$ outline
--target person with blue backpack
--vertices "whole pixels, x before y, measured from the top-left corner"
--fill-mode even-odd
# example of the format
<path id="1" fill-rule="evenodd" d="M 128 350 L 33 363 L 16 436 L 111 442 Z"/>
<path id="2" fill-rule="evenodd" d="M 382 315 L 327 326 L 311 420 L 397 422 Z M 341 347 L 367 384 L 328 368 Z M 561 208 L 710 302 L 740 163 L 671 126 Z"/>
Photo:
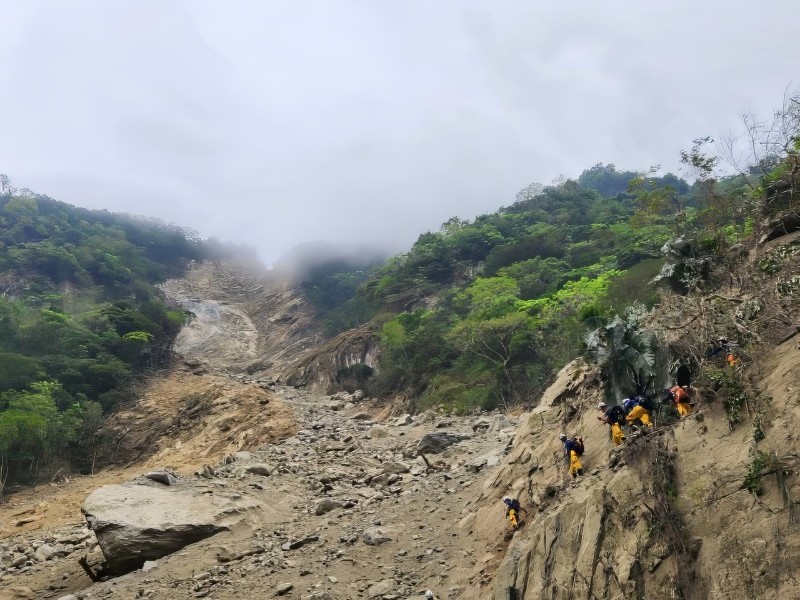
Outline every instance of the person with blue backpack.
<path id="1" fill-rule="evenodd" d="M 650 417 L 649 410 L 647 406 L 647 401 L 643 396 L 637 395 L 623 400 L 622 407 L 626 415 L 626 420 L 628 424 L 633 425 L 638 420 L 645 426 L 649 428 L 653 428 L 653 423 Z"/>
<path id="2" fill-rule="evenodd" d="M 580 458 L 584 451 L 584 444 L 582 438 L 578 436 L 568 439 L 565 433 L 561 433 L 559 438 L 564 445 L 567 460 L 569 465 L 569 472 L 573 479 L 584 474 Z"/>
<path id="3" fill-rule="evenodd" d="M 507 496 L 503 496 L 502 501 L 506 507 L 505 514 L 506 518 L 511 522 L 513 530 L 519 528 L 521 516 L 519 512 L 527 512 L 521 505 L 518 499 Z"/>

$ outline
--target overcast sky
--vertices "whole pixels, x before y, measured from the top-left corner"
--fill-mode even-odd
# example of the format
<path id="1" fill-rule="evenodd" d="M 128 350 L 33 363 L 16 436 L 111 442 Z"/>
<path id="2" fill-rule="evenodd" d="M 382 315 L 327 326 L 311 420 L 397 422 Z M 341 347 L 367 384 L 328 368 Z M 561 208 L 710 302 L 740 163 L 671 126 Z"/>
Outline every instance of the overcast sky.
<path id="1" fill-rule="evenodd" d="M 268 263 L 299 242 L 322 240 L 383 244 L 393 251 L 406 249 L 422 231 L 433 230 L 452 215 L 470 218 L 513 202 L 516 191 L 533 181 L 549 182 L 559 175 L 574 176 L 598 161 L 637 170 L 657 163 L 676 170 L 678 154 L 695 138 L 736 129 L 742 112 L 768 113 L 779 105 L 786 87 L 800 79 L 797 0 L 653 0 L 649 1 L 445 0 L 114 0 L 1 1 L 0 70 L 0 173 L 7 173 L 15 184 L 76 205 L 154 216 L 198 230 L 203 235 L 253 245 Z"/>

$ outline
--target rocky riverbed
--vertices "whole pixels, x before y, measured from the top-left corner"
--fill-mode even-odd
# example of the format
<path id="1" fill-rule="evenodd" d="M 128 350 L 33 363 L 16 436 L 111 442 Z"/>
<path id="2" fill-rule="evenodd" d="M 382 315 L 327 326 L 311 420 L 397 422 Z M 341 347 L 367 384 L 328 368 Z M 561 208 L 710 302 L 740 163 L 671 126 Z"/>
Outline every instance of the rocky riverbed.
<path id="1" fill-rule="evenodd" d="M 23 534 L 6 539 L 1 547 L 0 580 L 5 588 L 0 598 L 166 598 L 251 598 L 278 595 L 301 598 L 406 598 L 434 589 L 439 597 L 457 597 L 479 555 L 487 549 L 476 547 L 469 535 L 475 517 L 469 504 L 484 483 L 484 476 L 508 452 L 516 420 L 497 414 L 466 418 L 425 413 L 417 417 L 392 414 L 359 395 L 315 396 L 296 389 L 279 387 L 274 391 L 294 411 L 300 428 L 296 435 L 258 449 L 233 453 L 191 474 L 179 475 L 171 487 L 148 479 L 102 488 L 92 495 L 106 495 L 101 518 L 112 535 L 99 530 L 100 546 L 94 532 L 79 524 L 46 534 Z M 148 542 L 174 527 L 178 507 L 195 507 L 193 523 L 199 527 L 206 522 L 211 505 L 223 508 L 227 521 L 205 539 L 195 540 L 190 526 L 183 529 L 188 546 L 156 559 Z M 274 386 L 271 382 L 239 380 L 242 386 Z M 79 561 L 84 563 L 100 581 L 93 582 Z M 87 510 L 98 504 L 89 499 Z"/>

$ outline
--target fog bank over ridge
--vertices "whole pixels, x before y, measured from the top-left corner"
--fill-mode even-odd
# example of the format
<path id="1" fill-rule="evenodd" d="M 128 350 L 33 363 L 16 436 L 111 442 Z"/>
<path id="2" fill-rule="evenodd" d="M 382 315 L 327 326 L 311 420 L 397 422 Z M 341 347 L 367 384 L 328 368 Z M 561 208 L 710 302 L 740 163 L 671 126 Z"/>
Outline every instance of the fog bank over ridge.
<path id="1" fill-rule="evenodd" d="M 406 250 L 421 232 L 435 229 L 452 216 L 470 218 L 513 202 L 516 192 L 533 181 L 549 182 L 560 175 L 572 177 L 599 161 L 628 169 L 646 169 L 654 163 L 677 171 L 679 153 L 697 137 L 737 129 L 741 112 L 769 115 L 796 74 L 788 61 L 763 62 L 763 47 L 776 57 L 798 56 L 800 47 L 792 19 L 777 18 L 795 7 L 789 0 L 768 0 L 755 10 L 742 0 L 632 7 L 620 1 L 542 10 L 520 0 L 484 4 L 470 1 L 375 3 L 355 1 L 277 5 L 244 0 L 233 3 L 78 2 L 69 4 L 46 0 L 4 7 L 7 36 L 0 42 L 0 64 L 9 93 L 0 98 L 0 172 L 8 173 L 17 184 L 80 206 L 149 215 L 198 230 L 202 235 L 255 247 L 267 265 L 304 240 L 360 241 L 389 253 Z M 759 17 L 770 22 L 769 28 L 752 25 Z"/>

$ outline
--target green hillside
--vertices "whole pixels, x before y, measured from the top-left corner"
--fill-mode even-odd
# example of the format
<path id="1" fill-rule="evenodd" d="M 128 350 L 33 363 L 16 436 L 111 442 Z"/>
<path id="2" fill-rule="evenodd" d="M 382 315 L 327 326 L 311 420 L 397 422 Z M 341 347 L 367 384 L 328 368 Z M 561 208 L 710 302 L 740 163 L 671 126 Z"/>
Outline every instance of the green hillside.
<path id="1" fill-rule="evenodd" d="M 658 287 L 649 283 L 659 276 L 666 262 L 665 243 L 676 238 L 692 238 L 682 249 L 702 263 L 750 233 L 755 216 L 752 211 L 754 193 L 741 175 L 717 180 L 702 172 L 693 186 L 672 174 L 621 172 L 612 165 L 597 164 L 575 179 L 548 186 L 530 186 L 519 193 L 514 204 L 470 221 L 452 218 L 439 231 L 422 234 L 408 253 L 397 256 L 372 272 L 348 300 L 322 312 L 334 332 L 367 323 L 380 340 L 382 354 L 377 371 L 358 364 L 338 374 L 344 386 L 365 388 L 379 398 L 399 393 L 415 400 L 418 409 L 438 404 L 462 411 L 528 402 L 544 389 L 558 369 L 585 350 L 586 331 L 637 304 L 651 309 L 658 301 Z M 310 289 L 329 289 L 336 298 L 340 280 L 353 285 L 353 273 L 335 273 L 305 284 Z M 662 278 L 678 293 L 701 283 L 685 269 Z M 702 140 L 683 159 L 694 169 L 705 157 Z"/>
<path id="2" fill-rule="evenodd" d="M 17 191 L 3 175 L 0 184 L 0 491 L 5 477 L 17 482 L 68 464 L 79 469 L 91 468 L 102 413 L 132 397 L 132 383 L 136 374 L 165 363 L 170 345 L 187 316 L 164 305 L 155 285 L 171 276 L 179 275 L 190 261 L 207 257 L 212 248 L 180 228 L 125 215 L 77 208 L 28 191 Z"/>

